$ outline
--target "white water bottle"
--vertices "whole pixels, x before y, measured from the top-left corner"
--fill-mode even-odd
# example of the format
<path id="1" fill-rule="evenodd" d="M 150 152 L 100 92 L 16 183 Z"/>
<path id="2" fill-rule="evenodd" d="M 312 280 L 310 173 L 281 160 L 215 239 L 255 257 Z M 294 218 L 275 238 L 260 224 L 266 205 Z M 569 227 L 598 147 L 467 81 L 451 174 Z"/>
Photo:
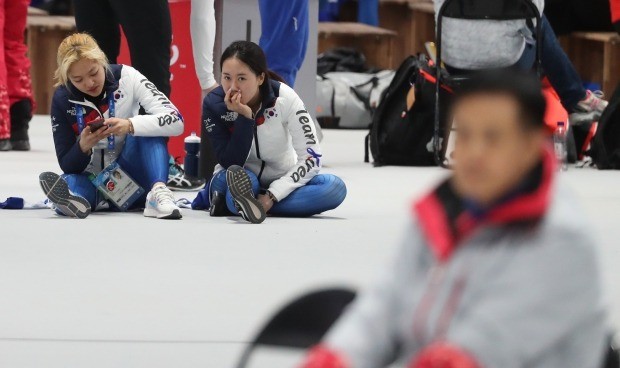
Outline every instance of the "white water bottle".
<path id="1" fill-rule="evenodd" d="M 553 139 L 555 155 L 556 157 L 561 171 L 565 171 L 568 169 L 568 165 L 567 136 L 567 128 L 564 122 L 559 122 L 556 131 L 554 132 Z"/>

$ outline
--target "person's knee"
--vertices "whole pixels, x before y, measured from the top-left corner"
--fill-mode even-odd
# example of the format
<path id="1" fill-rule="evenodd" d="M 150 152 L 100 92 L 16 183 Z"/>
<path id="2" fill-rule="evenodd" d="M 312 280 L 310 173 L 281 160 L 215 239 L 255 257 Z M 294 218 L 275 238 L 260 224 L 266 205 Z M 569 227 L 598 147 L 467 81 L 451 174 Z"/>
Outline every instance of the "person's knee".
<path id="1" fill-rule="evenodd" d="M 339 206 L 344 200 L 347 194 L 347 187 L 343 180 L 337 176 L 330 174 L 319 174 L 312 179 L 307 185 L 316 186 L 318 191 L 321 193 L 321 203 L 325 210 L 333 209 Z"/>
<path id="2" fill-rule="evenodd" d="M 260 183 L 258 179 L 257 175 L 250 171 L 246 169 L 245 170 L 249 177 L 252 185 L 252 189 L 255 197 L 256 196 L 259 194 L 260 187 Z"/>
<path id="3" fill-rule="evenodd" d="M 347 193 L 347 189 L 346 185 L 342 179 L 334 175 L 328 174 L 326 179 L 327 187 L 328 185 L 327 191 L 330 195 L 328 197 L 330 204 L 334 206 L 333 208 L 337 207 L 343 202 L 346 197 Z"/>
<path id="4" fill-rule="evenodd" d="M 210 183 L 210 192 L 213 193 L 213 192 L 226 193 L 227 189 L 226 175 L 226 171 L 222 170 L 214 175 Z"/>
<path id="5" fill-rule="evenodd" d="M 214 178 L 211 184 L 212 191 L 225 192 L 226 194 L 226 204 L 229 211 L 235 215 L 237 215 L 238 211 L 235 206 L 233 197 L 228 189 L 226 178 L 226 171 L 224 170 L 214 176 Z M 256 174 L 246 169 L 245 170 L 251 182 L 252 188 L 253 193 L 255 198 L 259 194 L 260 188 L 260 183 Z"/>
<path id="6" fill-rule="evenodd" d="M 135 140 L 135 141 L 141 149 L 149 150 L 155 147 L 163 147 L 167 149 L 166 139 L 163 137 L 136 137 L 128 135 L 126 140 Z"/>

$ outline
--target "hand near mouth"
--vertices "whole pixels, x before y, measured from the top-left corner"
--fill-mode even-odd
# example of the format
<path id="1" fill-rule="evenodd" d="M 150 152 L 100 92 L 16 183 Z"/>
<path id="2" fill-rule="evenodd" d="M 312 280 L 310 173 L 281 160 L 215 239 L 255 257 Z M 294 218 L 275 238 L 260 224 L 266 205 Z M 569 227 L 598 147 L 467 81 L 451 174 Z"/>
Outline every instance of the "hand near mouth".
<path id="1" fill-rule="evenodd" d="M 232 88 L 227 91 L 225 98 L 225 102 L 228 110 L 236 112 L 241 115 L 249 119 L 252 119 L 252 111 L 250 107 L 246 105 L 241 102 L 241 91 L 236 91 L 238 90 L 233 91 Z"/>

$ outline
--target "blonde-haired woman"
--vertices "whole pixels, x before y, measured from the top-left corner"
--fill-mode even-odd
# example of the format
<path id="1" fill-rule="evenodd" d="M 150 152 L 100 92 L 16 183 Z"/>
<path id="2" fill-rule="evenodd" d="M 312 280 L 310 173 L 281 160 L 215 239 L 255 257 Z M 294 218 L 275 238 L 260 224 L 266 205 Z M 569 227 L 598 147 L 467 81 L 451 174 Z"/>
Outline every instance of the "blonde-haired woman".
<path id="1" fill-rule="evenodd" d="M 57 57 L 58 67 L 55 74 L 57 88 L 53 97 L 51 114 L 53 135 L 58 161 L 63 172 L 62 176 L 49 172 L 40 174 L 40 184 L 47 197 L 54 203 L 58 213 L 71 217 L 84 218 L 92 211 L 111 209 L 127 210 L 145 207 L 144 216 L 179 220 L 182 216 L 171 192 L 165 185 L 168 174 L 168 155 L 165 137 L 180 135 L 183 131 L 183 117 L 166 96 L 162 93 L 138 71 L 127 65 L 109 65 L 104 54 L 90 34 L 78 33 L 65 38 L 59 47 Z M 133 183 L 118 178 L 133 178 Z M 139 115 L 140 108 L 144 109 L 146 115 Z"/>

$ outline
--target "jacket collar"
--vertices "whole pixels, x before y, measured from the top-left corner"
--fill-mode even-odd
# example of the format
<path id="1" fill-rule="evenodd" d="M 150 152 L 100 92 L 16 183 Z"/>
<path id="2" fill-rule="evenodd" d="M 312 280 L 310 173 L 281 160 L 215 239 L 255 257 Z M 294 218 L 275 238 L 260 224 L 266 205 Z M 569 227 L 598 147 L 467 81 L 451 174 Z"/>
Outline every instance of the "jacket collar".
<path id="1" fill-rule="evenodd" d="M 268 89 L 267 88 L 268 93 L 262 98 L 263 109 L 266 108 L 272 107 L 274 105 L 277 98 L 275 93 L 275 89 L 280 87 L 279 86 L 280 82 L 273 80 L 270 79 Z"/>
<path id="2" fill-rule="evenodd" d="M 266 109 L 274 106 L 277 99 L 276 92 L 275 94 L 275 89 L 279 87 L 280 82 L 270 79 L 270 82 L 268 86 L 267 93 L 265 96 L 262 96 L 262 105 L 258 112 L 257 112 L 255 120 L 257 125 L 262 125 L 265 120 L 264 113 Z"/>
<path id="3" fill-rule="evenodd" d="M 71 103 L 83 105 L 88 106 L 92 108 L 97 108 L 91 102 L 86 99 L 84 94 L 80 91 L 69 81 L 68 88 L 69 96 L 69 100 Z M 108 96 L 116 90 L 119 86 L 118 81 L 115 77 L 111 69 L 109 67 L 106 71 L 106 77 L 104 82 L 104 86 L 105 96 Z"/>
<path id="4" fill-rule="evenodd" d="M 555 157 L 551 149 L 548 147 L 543 150 L 541 165 L 530 173 L 529 180 L 535 180 L 536 184 L 522 191 L 516 191 L 501 202 L 491 208 L 482 216 L 475 216 L 472 212 L 467 211 L 463 200 L 453 191 L 449 180 L 442 183 L 432 192 L 413 205 L 413 213 L 417 218 L 428 245 L 439 260 L 444 261 L 448 259 L 459 244 L 475 230 L 485 224 L 500 225 L 506 225 L 536 222 L 546 215 L 551 197 L 551 190 L 556 168 Z"/>

